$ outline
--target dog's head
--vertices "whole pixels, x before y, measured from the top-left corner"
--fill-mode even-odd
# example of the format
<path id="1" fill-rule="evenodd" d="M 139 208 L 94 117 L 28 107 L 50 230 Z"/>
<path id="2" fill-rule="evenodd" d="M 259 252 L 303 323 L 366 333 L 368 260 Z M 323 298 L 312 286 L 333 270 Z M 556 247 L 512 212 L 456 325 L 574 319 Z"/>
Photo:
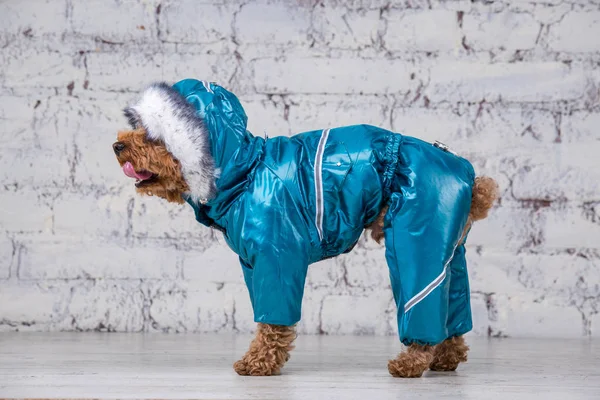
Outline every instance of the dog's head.
<path id="1" fill-rule="evenodd" d="M 155 195 L 172 202 L 183 203 L 183 194 L 189 191 L 189 187 L 182 174 L 180 162 L 174 158 L 161 141 L 148 139 L 146 129 L 141 128 L 137 129 L 119 132 L 117 141 L 112 146 L 125 175 L 136 180 L 135 185 L 137 192 L 144 195 Z"/>
<path id="2" fill-rule="evenodd" d="M 158 196 L 172 202 L 182 203 L 188 198 L 194 201 L 200 201 L 212 198 L 216 194 L 214 161 L 209 149 L 209 133 L 202 118 L 198 116 L 195 108 L 180 93 L 165 83 L 158 83 L 150 86 L 142 92 L 137 101 L 125 109 L 125 115 L 133 129 L 119 132 L 117 140 L 112 146 L 125 175 L 136 180 L 136 191 L 141 194 Z"/>

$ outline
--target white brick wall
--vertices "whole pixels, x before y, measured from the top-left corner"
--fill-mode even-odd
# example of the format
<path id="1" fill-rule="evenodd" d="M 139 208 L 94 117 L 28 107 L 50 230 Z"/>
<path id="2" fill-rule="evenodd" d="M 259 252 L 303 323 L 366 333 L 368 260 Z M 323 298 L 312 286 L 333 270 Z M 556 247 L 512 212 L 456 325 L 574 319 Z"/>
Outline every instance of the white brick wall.
<path id="1" fill-rule="evenodd" d="M 282 135 L 331 126 L 366 122 L 429 140 L 442 140 L 472 160 L 479 174 L 492 174 L 501 183 L 502 199 L 488 220 L 475 225 L 468 246 L 475 334 L 498 336 L 598 336 L 600 329 L 600 103 L 600 4 L 594 0 L 449 1 L 329 0 L 234 1 L 150 0 L 97 1 L 69 0 L 1 1 L 0 7 L 0 330 L 102 330 L 182 332 L 249 331 L 255 327 L 237 258 L 218 234 L 197 224 L 190 208 L 138 196 L 119 169 L 110 148 L 117 130 L 126 125 L 120 109 L 145 84 L 158 78 L 173 82 L 189 76 L 218 82 L 239 94 L 249 114 L 249 128 L 257 134 Z M 395 315 L 383 250 L 365 236 L 351 254 L 311 266 L 307 282 L 300 331 L 313 334 L 395 334 Z"/>

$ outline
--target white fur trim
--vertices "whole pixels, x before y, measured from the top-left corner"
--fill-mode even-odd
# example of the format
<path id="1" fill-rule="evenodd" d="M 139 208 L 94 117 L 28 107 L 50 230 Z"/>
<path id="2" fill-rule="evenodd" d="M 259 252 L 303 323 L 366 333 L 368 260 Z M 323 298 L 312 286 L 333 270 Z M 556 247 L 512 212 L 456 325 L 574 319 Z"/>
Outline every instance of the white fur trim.
<path id="1" fill-rule="evenodd" d="M 194 200 L 211 199 L 215 194 L 215 169 L 213 157 L 210 152 L 209 133 L 204 123 L 197 113 L 194 107 L 183 98 L 179 93 L 166 83 L 156 83 L 144 90 L 138 100 L 132 105 L 124 110 L 133 128 L 144 127 L 150 140 L 162 140 L 171 154 L 180 162 L 183 175 L 190 188 L 190 195 Z"/>

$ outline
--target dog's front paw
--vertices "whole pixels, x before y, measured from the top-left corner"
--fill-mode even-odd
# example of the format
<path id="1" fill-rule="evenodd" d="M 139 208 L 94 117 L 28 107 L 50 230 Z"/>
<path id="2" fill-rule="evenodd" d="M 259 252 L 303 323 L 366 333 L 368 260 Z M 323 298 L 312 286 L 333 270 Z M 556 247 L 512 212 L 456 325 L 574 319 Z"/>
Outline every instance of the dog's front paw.
<path id="1" fill-rule="evenodd" d="M 280 371 L 280 366 L 273 363 L 268 360 L 261 360 L 263 361 L 246 356 L 240 360 L 236 361 L 233 365 L 234 369 L 238 375 L 243 376 L 266 376 L 279 375 Z"/>
<path id="2" fill-rule="evenodd" d="M 242 359 L 237 361 L 233 364 L 233 367 L 235 371 L 238 375 L 245 376 L 249 375 L 249 373 L 246 362 Z"/>
<path id="3" fill-rule="evenodd" d="M 390 374 L 394 377 L 409 378 L 414 378 L 421 377 L 423 373 L 426 369 L 419 365 L 406 364 L 406 363 L 400 360 L 396 359 L 397 360 L 389 360 L 388 365 L 388 370 Z"/>

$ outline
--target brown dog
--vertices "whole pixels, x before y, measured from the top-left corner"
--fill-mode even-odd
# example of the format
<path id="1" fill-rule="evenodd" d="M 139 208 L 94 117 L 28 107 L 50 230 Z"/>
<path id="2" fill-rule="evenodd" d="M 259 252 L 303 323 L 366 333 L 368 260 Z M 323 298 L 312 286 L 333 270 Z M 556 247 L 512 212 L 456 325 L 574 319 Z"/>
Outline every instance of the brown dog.
<path id="1" fill-rule="evenodd" d="M 176 203 L 184 203 L 189 198 L 192 186 L 186 178 L 185 160 L 176 159 L 163 141 L 149 134 L 146 125 L 139 123 L 139 116 L 135 115 L 135 110 L 130 109 L 126 111 L 135 129 L 119 132 L 117 142 L 113 144 L 113 149 L 122 168 L 126 175 L 136 179 L 136 191 L 143 195 L 154 195 Z M 280 325 L 259 323 L 256 335 L 247 353 L 233 365 L 239 375 L 269 375 L 278 374 L 289 357 L 293 342 L 296 336 L 294 327 Z M 413 343 L 395 359 L 389 361 L 388 368 L 391 375 L 399 377 L 418 377 L 427 369 L 446 371 L 455 370 L 460 362 L 466 361 L 468 348 L 462 336 L 453 336 L 436 345 L 421 345 Z M 497 185 L 491 178 L 479 177 L 475 181 L 472 191 L 471 206 L 466 225 L 457 245 L 462 243 L 473 222 L 485 218 L 497 195 Z M 383 239 L 384 221 L 388 205 L 382 205 L 378 217 L 366 228 L 372 230 L 371 236 L 379 242 Z M 208 91 L 212 92 L 211 87 L 205 85 Z M 162 129 L 155 125 L 152 129 Z M 185 126 L 176 128 L 181 131 Z M 157 109 L 156 113 L 163 112 Z"/>
<path id="2" fill-rule="evenodd" d="M 122 167 L 129 163 L 137 175 L 136 190 L 139 194 L 161 197 L 171 202 L 184 203 L 182 195 L 188 191 L 188 186 L 181 172 L 178 161 L 169 153 L 163 143 L 149 140 L 144 129 L 119 132 L 118 139 L 113 148 Z M 289 358 L 289 351 L 293 349 L 292 343 L 295 338 L 294 328 L 275 325 L 259 324 L 256 335 L 246 355 L 233 366 L 240 375 L 269 375 L 278 374 L 280 369 Z M 459 363 L 467 361 L 468 347 L 461 336 L 446 341 L 434 347 L 413 345 L 395 359 L 388 362 L 388 369 L 393 376 L 404 377 L 419 377 L 428 368 L 440 371 L 454 371 Z M 485 218 L 496 197 L 496 183 L 488 178 L 477 178 L 469 219 L 469 223 Z M 379 242 L 383 239 L 383 219 L 386 211 L 385 207 L 375 222 L 367 228 L 372 229 L 371 236 Z"/>

